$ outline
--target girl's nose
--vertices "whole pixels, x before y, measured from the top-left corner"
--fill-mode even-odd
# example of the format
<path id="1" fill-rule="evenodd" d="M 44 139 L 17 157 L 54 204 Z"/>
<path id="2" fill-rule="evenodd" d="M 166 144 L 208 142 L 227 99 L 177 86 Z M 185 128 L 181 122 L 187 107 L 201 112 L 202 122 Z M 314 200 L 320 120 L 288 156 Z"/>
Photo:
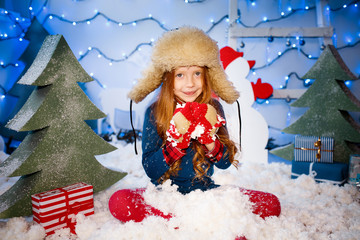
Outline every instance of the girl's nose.
<path id="1" fill-rule="evenodd" d="M 193 76 L 189 75 L 187 75 L 186 78 L 186 85 L 189 86 L 194 86 L 194 84 L 195 80 Z"/>

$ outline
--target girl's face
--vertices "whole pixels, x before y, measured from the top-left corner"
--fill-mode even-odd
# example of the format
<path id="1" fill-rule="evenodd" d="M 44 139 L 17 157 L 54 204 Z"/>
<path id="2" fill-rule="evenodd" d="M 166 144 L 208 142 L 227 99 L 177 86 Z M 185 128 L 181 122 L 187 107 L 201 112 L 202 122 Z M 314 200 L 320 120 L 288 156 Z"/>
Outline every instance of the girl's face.
<path id="1" fill-rule="evenodd" d="M 174 78 L 174 93 L 177 97 L 186 102 L 193 102 L 202 92 L 203 88 L 204 74 L 204 70 L 202 67 L 194 66 L 187 67 L 179 67 L 175 69 Z"/>

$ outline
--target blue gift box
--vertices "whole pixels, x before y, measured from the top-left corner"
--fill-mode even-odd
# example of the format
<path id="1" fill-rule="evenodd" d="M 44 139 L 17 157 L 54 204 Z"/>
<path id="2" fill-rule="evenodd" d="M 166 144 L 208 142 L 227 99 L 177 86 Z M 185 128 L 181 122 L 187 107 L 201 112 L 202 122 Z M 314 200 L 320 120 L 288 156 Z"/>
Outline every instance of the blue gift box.
<path id="1" fill-rule="evenodd" d="M 330 163 L 308 162 L 304 162 L 292 161 L 292 167 L 291 178 L 294 179 L 298 177 L 303 174 L 308 175 L 314 178 L 318 182 L 327 182 L 335 184 L 342 185 L 348 180 L 348 171 L 349 165 L 345 163 L 336 163 L 338 162 Z"/>
<path id="2" fill-rule="evenodd" d="M 334 139 L 329 137 L 325 137 L 307 136 L 295 135 L 295 146 L 294 155 L 295 161 L 300 161 L 311 162 L 318 161 L 316 162 L 333 163 L 333 153 Z"/>

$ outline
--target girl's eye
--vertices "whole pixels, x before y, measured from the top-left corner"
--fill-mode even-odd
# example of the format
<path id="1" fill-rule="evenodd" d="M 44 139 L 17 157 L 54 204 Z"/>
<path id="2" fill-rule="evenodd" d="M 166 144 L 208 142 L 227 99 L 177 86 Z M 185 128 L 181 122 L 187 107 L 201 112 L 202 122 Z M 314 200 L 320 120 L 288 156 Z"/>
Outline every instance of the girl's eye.
<path id="1" fill-rule="evenodd" d="M 197 76 L 201 76 L 201 72 L 196 72 L 195 75 Z"/>
<path id="2" fill-rule="evenodd" d="M 184 75 L 182 73 L 178 73 L 177 75 L 176 73 L 176 77 L 180 78 Z"/>

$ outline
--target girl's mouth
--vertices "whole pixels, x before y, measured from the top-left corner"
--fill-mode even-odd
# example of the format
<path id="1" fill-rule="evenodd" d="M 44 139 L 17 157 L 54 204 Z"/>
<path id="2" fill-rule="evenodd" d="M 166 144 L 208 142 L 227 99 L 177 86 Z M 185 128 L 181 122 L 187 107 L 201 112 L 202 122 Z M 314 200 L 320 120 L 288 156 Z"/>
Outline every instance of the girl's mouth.
<path id="1" fill-rule="evenodd" d="M 188 96 L 192 96 L 196 91 L 193 91 L 189 92 L 183 92 L 184 94 Z"/>

